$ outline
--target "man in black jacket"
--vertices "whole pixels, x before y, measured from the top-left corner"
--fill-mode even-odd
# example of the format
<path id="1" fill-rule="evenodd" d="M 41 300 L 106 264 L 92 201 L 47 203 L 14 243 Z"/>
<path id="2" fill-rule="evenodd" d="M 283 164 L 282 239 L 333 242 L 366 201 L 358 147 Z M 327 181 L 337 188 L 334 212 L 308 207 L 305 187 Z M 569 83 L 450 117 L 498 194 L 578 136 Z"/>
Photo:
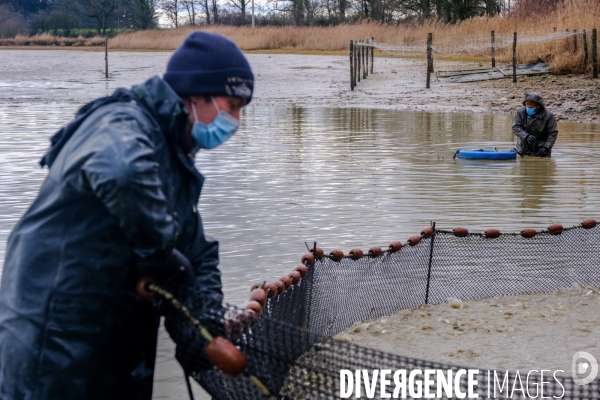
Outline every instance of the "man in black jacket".
<path id="1" fill-rule="evenodd" d="M 543 100 L 540 94 L 531 92 L 525 95 L 523 103 L 524 106 L 518 109 L 515 115 L 512 130 L 517 139 L 516 149 L 519 154 L 524 155 L 533 155 L 541 157 L 549 157 L 556 140 L 558 133 L 557 125 L 554 115 L 545 108 Z"/>
<path id="2" fill-rule="evenodd" d="M 219 35 L 196 32 L 189 36 L 171 58 L 163 79 L 155 77 L 130 89 L 118 89 L 113 95 L 95 100 L 80 109 L 74 120 L 54 135 L 50 148 L 40 163 L 50 169 L 36 199 L 12 231 L 8 241 L 0 291 L 0 400 L 151 400 L 159 314 L 154 304 L 139 301 L 134 287 L 141 276 L 151 275 L 165 282 L 179 278 L 183 265 L 185 281 L 205 298 L 220 305 L 222 298 L 217 242 L 205 235 L 197 205 L 204 178 L 194 166 L 194 155 L 198 149 L 212 149 L 232 136 L 239 125 L 240 109 L 252 99 L 253 75 L 247 60 L 235 44 Z"/>

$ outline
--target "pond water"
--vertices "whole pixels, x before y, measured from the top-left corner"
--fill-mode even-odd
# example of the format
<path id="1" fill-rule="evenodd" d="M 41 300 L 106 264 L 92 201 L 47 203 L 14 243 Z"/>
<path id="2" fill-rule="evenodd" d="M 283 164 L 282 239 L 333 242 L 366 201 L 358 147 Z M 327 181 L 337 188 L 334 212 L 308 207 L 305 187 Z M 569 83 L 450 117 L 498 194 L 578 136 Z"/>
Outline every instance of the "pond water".
<path id="1" fill-rule="evenodd" d="M 453 160 L 454 151 L 462 147 L 510 149 L 514 146 L 510 116 L 479 114 L 439 114 L 371 109 L 302 108 L 284 104 L 271 107 L 251 104 L 243 113 L 242 129 L 228 142 L 214 151 L 198 153 L 196 165 L 207 178 L 199 206 L 207 233 L 220 241 L 224 289 L 228 303 L 243 304 L 253 282 L 276 278 L 296 267 L 307 243 L 315 241 L 326 250 L 387 245 L 392 240 L 405 240 L 435 220 L 438 228 L 450 229 L 459 224 L 477 232 L 492 227 L 514 232 L 526 227 L 543 228 L 556 221 L 570 227 L 585 218 L 600 218 L 600 125 L 559 124 L 560 133 L 551 159 L 527 158 L 498 162 Z M 6 240 L 12 228 L 34 198 L 47 172 L 37 164 L 47 148 L 49 136 L 67 122 L 84 102 L 162 72 L 168 53 L 124 53 L 114 56 L 118 68 L 107 82 L 98 78 L 103 66 L 80 52 L 0 52 L 0 268 L 3 263 Z M 162 336 L 158 361 L 156 398 L 185 398 L 185 390 L 167 338 Z M 72 79 L 77 69 L 84 72 Z"/>

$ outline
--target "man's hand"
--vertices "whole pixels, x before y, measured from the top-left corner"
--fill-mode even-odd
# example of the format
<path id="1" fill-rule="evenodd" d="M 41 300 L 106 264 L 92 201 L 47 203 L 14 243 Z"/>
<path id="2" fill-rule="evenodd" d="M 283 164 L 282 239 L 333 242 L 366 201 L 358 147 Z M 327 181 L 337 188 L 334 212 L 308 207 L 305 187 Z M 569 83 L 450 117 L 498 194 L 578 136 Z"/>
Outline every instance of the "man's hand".
<path id="1" fill-rule="evenodd" d="M 528 135 L 525 140 L 531 146 L 535 144 L 537 140 L 537 138 L 536 137 L 532 135 Z"/>
<path id="2" fill-rule="evenodd" d="M 537 156 L 544 157 L 548 155 L 549 154 L 549 150 L 545 147 L 541 147 L 537 150 L 536 154 Z"/>
<path id="3" fill-rule="evenodd" d="M 140 276 L 148 276 L 156 279 L 157 283 L 176 283 L 182 285 L 192 285 L 194 281 L 194 277 L 191 264 L 185 256 L 174 248 L 171 253 L 166 258 L 159 256 L 153 256 L 140 260 L 138 264 L 138 272 Z"/>

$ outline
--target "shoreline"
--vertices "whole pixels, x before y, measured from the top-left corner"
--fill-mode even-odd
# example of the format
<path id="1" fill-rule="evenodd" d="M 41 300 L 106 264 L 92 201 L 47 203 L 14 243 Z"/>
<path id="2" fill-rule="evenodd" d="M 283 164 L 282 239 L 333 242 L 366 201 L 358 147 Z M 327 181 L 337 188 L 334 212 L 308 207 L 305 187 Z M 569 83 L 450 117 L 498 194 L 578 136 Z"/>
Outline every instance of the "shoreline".
<path id="1" fill-rule="evenodd" d="M 542 94 L 548 110 L 554 113 L 558 121 L 593 124 L 600 124 L 600 79 L 591 79 L 589 75 L 546 75 L 522 77 L 515 83 L 508 79 L 462 83 L 445 83 L 432 76 L 431 89 L 426 89 L 425 59 L 375 56 L 374 72 L 357 84 L 354 91 L 350 91 L 348 55 L 334 52 L 315 52 L 279 50 L 275 51 L 245 51 L 254 71 L 256 83 L 252 104 L 307 107 L 389 109 L 402 111 L 513 114 L 520 105 L 525 92 L 536 91 Z M 119 57 L 128 53 L 156 53 L 158 58 L 148 57 L 148 75 L 140 76 L 139 83 L 155 74 L 160 75 L 164 72 L 163 58 L 171 51 L 127 50 L 110 50 L 109 55 L 109 74 L 121 74 L 120 70 L 112 68 L 111 57 Z M 23 47 L 0 47 L 15 52 L 54 50 L 81 51 L 96 54 L 103 52 L 104 48 L 100 46 L 94 47 L 27 46 Z M 485 62 L 461 61 L 439 59 L 435 61 L 434 70 L 464 69 L 488 66 Z M 29 97 L 14 96 L 0 96 L 0 103 L 28 102 Z M 68 101 L 85 103 L 89 99 L 70 93 Z M 98 82 L 103 81 L 104 59 L 103 55 L 98 67 L 102 69 L 102 78 L 98 77 Z"/>

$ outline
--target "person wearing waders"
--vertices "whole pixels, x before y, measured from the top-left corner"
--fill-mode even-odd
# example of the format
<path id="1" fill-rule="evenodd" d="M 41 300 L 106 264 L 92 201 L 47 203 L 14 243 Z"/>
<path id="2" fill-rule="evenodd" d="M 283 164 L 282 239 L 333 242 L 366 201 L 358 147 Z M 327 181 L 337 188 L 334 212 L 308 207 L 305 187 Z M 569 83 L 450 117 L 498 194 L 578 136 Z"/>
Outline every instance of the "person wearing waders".
<path id="1" fill-rule="evenodd" d="M 151 399 L 160 312 L 158 305 L 142 301 L 136 296 L 135 287 L 141 276 L 152 276 L 160 283 L 176 282 L 181 285 L 191 285 L 207 299 L 222 304 L 221 280 L 218 268 L 218 243 L 204 234 L 201 218 L 196 208 L 204 178 L 193 165 L 197 150 L 215 148 L 232 136 L 238 128 L 241 108 L 251 102 L 254 77 L 246 58 L 232 42 L 219 35 L 196 32 L 191 34 L 171 57 L 163 78 L 154 77 L 130 89 L 117 89 L 111 96 L 100 98 L 82 107 L 73 120 L 52 137 L 50 148 L 40 163 L 50 169 L 36 199 L 14 228 L 8 241 L 0 289 L 0 400 L 90 400 Z"/>
<path id="2" fill-rule="evenodd" d="M 516 112 L 512 128 L 513 133 L 517 138 L 517 142 L 515 150 L 521 155 L 530 155 L 542 157 L 550 157 L 552 148 L 554 146 L 558 133 L 557 125 L 554 115 L 545 108 L 543 100 L 540 94 L 536 93 L 529 93 L 524 96 L 523 105 Z"/>

